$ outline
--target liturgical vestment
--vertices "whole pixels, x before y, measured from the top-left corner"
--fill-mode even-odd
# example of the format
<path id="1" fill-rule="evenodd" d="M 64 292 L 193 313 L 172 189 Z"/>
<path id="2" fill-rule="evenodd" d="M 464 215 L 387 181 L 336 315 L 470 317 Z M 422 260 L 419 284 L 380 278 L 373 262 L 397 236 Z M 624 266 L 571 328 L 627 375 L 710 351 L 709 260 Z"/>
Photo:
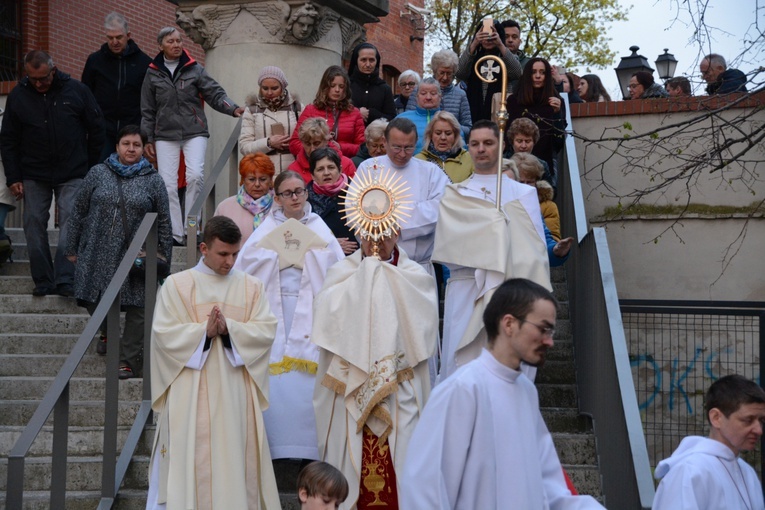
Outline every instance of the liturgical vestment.
<path id="1" fill-rule="evenodd" d="M 268 361 L 276 327 L 275 316 L 270 312 L 262 283 L 255 278 L 233 269 L 228 275 L 217 275 L 201 261 L 195 268 L 170 276 L 162 286 L 156 306 L 151 340 L 152 405 L 158 419 L 150 469 L 150 486 L 147 508 L 172 510 L 205 509 L 281 509 L 261 411 L 268 407 Z M 226 321 L 232 348 L 225 348 L 220 337 L 214 338 L 208 350 L 204 350 L 208 316 L 214 305 L 219 307 Z"/>
<path id="2" fill-rule="evenodd" d="M 313 340 L 322 349 L 314 396 L 320 458 L 340 469 L 348 480 L 350 492 L 341 509 L 348 510 L 384 501 L 386 493 L 389 497 L 387 508 L 398 508 L 395 484 L 388 484 L 387 480 L 396 480 L 403 467 L 411 437 L 430 390 L 428 359 L 434 354 L 438 323 L 437 296 L 429 274 L 399 249 L 397 266 L 370 256 L 363 258 L 360 250 L 330 268 L 323 289 L 315 300 Z M 390 468 L 397 474 L 393 478 L 385 475 Z M 359 500 L 362 486 L 361 497 L 369 497 L 372 501 Z M 388 458 L 393 466 L 386 464 Z"/>

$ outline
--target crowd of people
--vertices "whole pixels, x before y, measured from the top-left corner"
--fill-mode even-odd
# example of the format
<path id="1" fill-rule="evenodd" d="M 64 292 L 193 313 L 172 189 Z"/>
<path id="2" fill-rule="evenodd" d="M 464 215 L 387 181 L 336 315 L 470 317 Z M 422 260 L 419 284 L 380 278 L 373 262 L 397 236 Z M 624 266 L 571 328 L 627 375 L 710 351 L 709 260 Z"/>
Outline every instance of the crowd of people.
<path id="1" fill-rule="evenodd" d="M 278 66 L 265 66 L 257 74 L 257 88 L 240 107 L 185 49 L 179 29 L 163 27 L 157 35 L 158 53 L 152 60 L 131 40 L 126 18 L 113 12 L 105 19 L 106 44 L 88 58 L 81 84 L 56 68 L 49 54 L 35 49 L 23 58 L 27 75 L 9 95 L 0 141 L 8 188 L 16 200 L 24 200 L 24 224 L 36 297 L 52 294 L 73 297 L 92 314 L 146 212 L 158 213 L 159 259 L 170 263 L 173 246 L 184 246 L 186 217 L 201 190 L 209 132 L 202 102 L 224 115 L 242 117 L 238 193 L 222 201 L 204 227 L 198 265 L 166 278 L 160 290 L 152 332 L 152 402 L 159 417 L 150 470 L 149 508 L 280 508 L 271 460 L 304 459 L 308 463 L 297 488 L 304 509 L 321 500 L 349 509 L 383 504 L 399 508 L 602 508 L 594 499 L 576 494 L 560 464 L 539 409 L 533 378 L 553 342 L 558 304 L 551 293 L 550 267 L 565 263 L 574 239 L 563 236 L 555 197 L 566 124 L 564 92 L 573 103 L 611 101 L 597 75 L 577 76 L 521 51 L 521 26 L 515 21 L 487 23 L 476 32 L 461 56 L 446 48 L 433 54 L 430 77 L 408 69 L 398 77 L 399 95 L 380 76 L 382 57 L 373 43 L 355 47 L 347 70 L 334 64 L 325 70 L 312 103 L 303 106 L 290 92 L 288 78 Z M 350 223 L 343 197 L 354 184 L 380 182 L 390 171 L 402 185 L 409 209 L 401 222 L 378 237 L 366 236 Z M 119 340 L 121 380 L 142 376 L 144 278 L 132 273 L 121 290 L 127 325 Z M 504 133 L 494 121 L 501 85 L 480 80 L 472 69 L 484 54 L 501 58 L 507 68 L 509 121 Z M 710 94 L 745 90 L 745 77 L 712 53 L 700 64 Z M 629 83 L 633 99 L 668 96 L 650 73 L 638 72 Z M 58 204 L 61 243 L 52 261 L 46 232 L 52 196 Z M 668 82 L 669 91 L 691 92 L 687 79 Z M 107 353 L 106 324 L 95 342 L 98 354 Z M 439 334 L 439 294 L 444 295 L 443 334 Z M 179 168 L 184 168 L 185 196 L 179 195 Z M 67 112 L 51 107 L 61 100 L 73 105 Z M 500 480 L 513 479 L 509 492 Z"/>

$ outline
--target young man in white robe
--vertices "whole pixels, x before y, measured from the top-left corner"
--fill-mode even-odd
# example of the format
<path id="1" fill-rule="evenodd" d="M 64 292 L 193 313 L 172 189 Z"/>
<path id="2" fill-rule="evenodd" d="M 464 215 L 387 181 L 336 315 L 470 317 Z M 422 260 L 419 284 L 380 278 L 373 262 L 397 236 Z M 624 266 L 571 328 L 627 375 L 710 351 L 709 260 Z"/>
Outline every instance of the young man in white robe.
<path id="1" fill-rule="evenodd" d="M 476 358 L 486 344 L 486 335 L 483 328 L 482 313 L 494 290 L 507 279 L 513 277 L 527 278 L 551 290 L 549 265 L 560 265 L 566 261 L 573 239 L 568 238 L 556 243 L 544 224 L 535 188 L 512 180 L 503 175 L 501 192 L 502 211 L 496 210 L 499 151 L 499 128 L 493 121 L 481 120 L 473 125 L 469 134 L 468 147 L 475 166 L 473 175 L 465 181 L 448 186 L 440 205 L 433 255 L 433 261 L 445 264 L 451 272 L 445 295 L 443 338 L 440 367 L 437 382 L 442 381 L 460 366 Z"/>
<path id="2" fill-rule="evenodd" d="M 410 441 L 404 471 L 400 479 L 402 508 L 435 510 L 458 509 L 502 510 L 507 509 L 571 510 L 604 508 L 589 496 L 573 496 L 567 487 L 561 465 L 539 408 L 539 398 L 535 386 L 520 370 L 521 361 L 535 366 L 543 362 L 547 351 L 552 346 L 557 312 L 557 301 L 547 289 L 527 279 L 511 279 L 499 286 L 484 311 L 484 323 L 488 336 L 488 344 L 478 358 L 468 363 L 434 389 Z"/>
<path id="3" fill-rule="evenodd" d="M 752 450 L 760 443 L 765 419 L 765 391 L 754 382 L 738 375 L 729 375 L 716 380 L 708 389 L 705 399 L 705 408 L 710 428 L 709 437 L 693 436 L 685 437 L 672 455 L 658 464 L 655 470 L 655 477 L 661 480 L 654 499 L 653 510 L 711 510 L 716 509 L 745 510 L 761 510 L 765 508 L 761 483 L 755 470 L 745 461 L 739 457 L 740 452 Z"/>
<path id="4" fill-rule="evenodd" d="M 315 301 L 313 340 L 321 349 L 314 400 L 321 458 L 339 469 L 349 482 L 349 497 L 339 508 L 346 510 L 365 508 L 376 502 L 392 509 L 398 508 L 398 474 L 402 471 L 410 439 L 430 391 L 428 359 L 434 354 L 438 328 L 438 301 L 432 278 L 420 265 L 410 260 L 405 252 L 396 248 L 396 233 L 380 242 L 379 258 L 372 256 L 371 241 L 361 240 L 362 248 L 330 269 L 323 289 Z"/>
<path id="5" fill-rule="evenodd" d="M 366 160 L 359 165 L 354 178 L 362 176 L 370 180 L 380 175 L 383 170 L 393 169 L 397 177 L 401 176 L 414 207 L 407 217 L 403 218 L 398 246 L 406 252 L 409 259 L 422 265 L 430 274 L 434 275 L 431 259 L 439 204 L 449 180 L 445 173 L 433 163 L 413 158 L 418 135 L 414 123 L 408 119 L 397 117 L 388 123 L 385 132 L 386 155 Z"/>
<path id="6" fill-rule="evenodd" d="M 268 359 L 276 328 L 276 318 L 271 314 L 261 281 L 232 268 L 240 248 L 241 232 L 232 220 L 218 215 L 207 222 L 200 247 L 203 257 L 195 268 L 169 276 L 159 292 L 152 328 L 151 351 L 152 408 L 157 414 L 157 429 L 152 452 L 147 509 L 186 509 L 219 508 L 281 509 L 261 411 L 268 407 Z"/>

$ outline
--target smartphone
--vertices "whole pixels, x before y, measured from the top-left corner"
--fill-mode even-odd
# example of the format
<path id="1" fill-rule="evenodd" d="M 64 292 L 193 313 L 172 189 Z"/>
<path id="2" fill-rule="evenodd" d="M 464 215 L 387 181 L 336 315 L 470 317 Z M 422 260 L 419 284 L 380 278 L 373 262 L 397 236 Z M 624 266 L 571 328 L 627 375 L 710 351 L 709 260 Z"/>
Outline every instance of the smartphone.
<path id="1" fill-rule="evenodd" d="M 285 129 L 283 124 L 281 123 L 275 123 L 271 125 L 271 134 L 274 135 L 284 135 L 285 133 Z"/>
<path id="2" fill-rule="evenodd" d="M 488 17 L 483 19 L 483 31 L 487 33 L 491 33 L 493 28 L 493 19 L 490 17 Z"/>

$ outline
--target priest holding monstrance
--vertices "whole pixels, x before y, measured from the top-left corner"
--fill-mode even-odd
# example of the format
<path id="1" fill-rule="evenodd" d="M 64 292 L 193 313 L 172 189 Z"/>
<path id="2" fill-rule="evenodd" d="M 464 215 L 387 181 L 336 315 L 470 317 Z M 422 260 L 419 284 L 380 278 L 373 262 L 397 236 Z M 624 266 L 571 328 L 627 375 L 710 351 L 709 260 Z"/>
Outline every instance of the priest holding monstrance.
<path id="1" fill-rule="evenodd" d="M 312 338 L 321 351 L 314 396 L 320 458 L 341 470 L 349 482 L 350 492 L 343 509 L 362 509 L 383 504 L 388 508 L 399 508 L 396 473 L 403 469 L 409 440 L 430 392 L 428 360 L 435 352 L 438 327 L 438 302 L 431 275 L 396 246 L 401 220 L 410 206 L 406 196 L 405 183 L 390 169 L 384 169 L 372 177 L 358 176 L 348 188 L 345 204 L 346 220 L 361 241 L 361 249 L 333 266 L 328 272 L 322 290 L 315 298 Z"/>

